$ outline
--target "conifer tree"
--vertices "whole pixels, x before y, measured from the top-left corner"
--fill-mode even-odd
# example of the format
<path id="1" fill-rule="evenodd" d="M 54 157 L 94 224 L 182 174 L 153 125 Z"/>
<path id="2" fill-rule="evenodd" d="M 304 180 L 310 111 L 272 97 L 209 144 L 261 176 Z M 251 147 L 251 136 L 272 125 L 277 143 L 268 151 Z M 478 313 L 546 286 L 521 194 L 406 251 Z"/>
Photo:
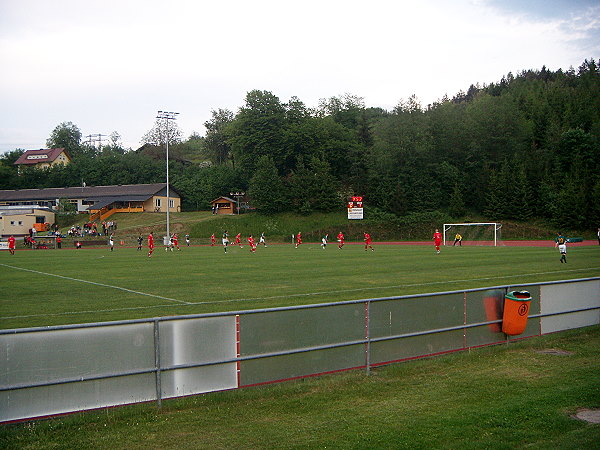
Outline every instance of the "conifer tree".
<path id="1" fill-rule="evenodd" d="M 463 215 L 465 211 L 465 207 L 464 203 L 461 189 L 459 184 L 455 183 L 450 197 L 449 206 L 449 212 L 451 216 L 455 217 L 459 217 Z"/>
<path id="2" fill-rule="evenodd" d="M 249 184 L 249 195 L 252 205 L 260 212 L 266 214 L 274 214 L 282 211 L 286 209 L 287 202 L 285 196 L 284 184 L 278 174 L 278 171 L 271 157 L 264 155 L 259 158 L 256 166 L 256 170 Z"/>
<path id="3" fill-rule="evenodd" d="M 502 198 L 502 186 L 498 174 L 494 171 L 492 171 L 489 176 L 488 187 L 486 193 L 486 204 L 484 212 L 488 217 L 495 219 L 502 218 L 502 204 L 501 206 Z"/>

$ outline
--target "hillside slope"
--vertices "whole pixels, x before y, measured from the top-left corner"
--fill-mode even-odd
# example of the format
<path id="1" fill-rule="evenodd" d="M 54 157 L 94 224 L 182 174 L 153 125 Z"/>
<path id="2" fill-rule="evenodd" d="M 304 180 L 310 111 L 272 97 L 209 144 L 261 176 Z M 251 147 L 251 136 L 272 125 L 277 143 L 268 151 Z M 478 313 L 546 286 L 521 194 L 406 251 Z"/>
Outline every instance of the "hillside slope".
<path id="1" fill-rule="evenodd" d="M 208 240 L 213 232 L 218 240 L 224 231 L 228 231 L 231 236 L 240 233 L 244 236 L 252 234 L 258 236 L 264 232 L 269 242 L 289 242 L 296 233 L 301 232 L 305 241 L 317 242 L 327 233 L 332 241 L 341 230 L 349 241 L 362 240 L 364 232 L 369 232 L 376 241 L 429 241 L 435 228 L 441 228 L 443 223 L 456 222 L 461 220 L 453 220 L 442 213 L 427 213 L 400 218 L 390 215 L 362 220 L 348 220 L 345 212 L 327 213 L 316 213 L 308 215 L 298 215 L 287 213 L 270 216 L 253 213 L 231 216 L 215 216 L 209 211 L 170 213 L 170 231 L 181 235 L 189 234 L 193 240 Z M 166 214 L 149 213 L 123 213 L 115 214 L 109 219 L 117 224 L 115 235 L 120 239 L 134 239 L 139 235 L 145 236 L 151 231 L 158 235 L 166 234 Z M 508 240 L 522 239 L 537 240 L 553 239 L 558 231 L 549 224 L 537 221 L 527 222 L 503 222 L 500 234 L 501 239 Z M 580 236 L 586 239 L 595 239 L 594 230 L 559 230 L 569 236 Z M 86 216 L 74 216 L 69 223 L 62 222 L 61 231 L 65 234 L 72 224 L 83 226 Z M 484 219 L 477 218 L 470 221 L 483 221 Z"/>

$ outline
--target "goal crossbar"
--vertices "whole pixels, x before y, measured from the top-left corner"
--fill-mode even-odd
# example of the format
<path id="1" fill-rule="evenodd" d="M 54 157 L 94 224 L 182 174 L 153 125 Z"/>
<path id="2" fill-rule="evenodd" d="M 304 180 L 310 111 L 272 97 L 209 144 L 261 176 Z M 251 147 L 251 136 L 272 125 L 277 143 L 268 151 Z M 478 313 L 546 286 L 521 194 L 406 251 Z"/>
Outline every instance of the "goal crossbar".
<path id="1" fill-rule="evenodd" d="M 503 225 L 499 223 L 492 222 L 490 223 L 449 223 L 443 225 L 443 241 L 446 246 L 446 233 L 451 227 L 456 226 L 494 226 L 494 246 L 497 246 L 497 239 L 498 231 Z"/>

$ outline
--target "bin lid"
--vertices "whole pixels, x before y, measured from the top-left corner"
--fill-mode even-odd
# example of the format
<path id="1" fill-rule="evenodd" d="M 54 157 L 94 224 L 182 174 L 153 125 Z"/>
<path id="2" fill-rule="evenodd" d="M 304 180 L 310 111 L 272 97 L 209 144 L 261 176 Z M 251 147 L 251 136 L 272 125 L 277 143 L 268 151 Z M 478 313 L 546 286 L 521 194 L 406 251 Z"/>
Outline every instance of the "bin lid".
<path id="1" fill-rule="evenodd" d="M 529 301 L 531 300 L 531 296 L 529 291 L 511 291 L 506 294 L 506 298 L 517 301 Z"/>

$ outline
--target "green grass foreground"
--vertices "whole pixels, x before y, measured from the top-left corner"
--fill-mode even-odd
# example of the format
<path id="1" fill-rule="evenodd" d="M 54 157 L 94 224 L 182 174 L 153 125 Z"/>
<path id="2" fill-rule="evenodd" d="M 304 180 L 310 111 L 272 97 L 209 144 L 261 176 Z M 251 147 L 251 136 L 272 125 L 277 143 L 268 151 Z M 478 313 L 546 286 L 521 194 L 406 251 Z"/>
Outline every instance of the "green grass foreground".
<path id="1" fill-rule="evenodd" d="M 266 386 L 214 393 L 163 402 L 161 410 L 150 404 L 129 406 L 71 415 L 53 419 L 0 427 L 0 447 L 7 449 L 127 448 L 134 449 L 200 448 L 221 449 L 314 448 L 393 449 L 436 448 L 493 449 L 525 448 L 548 449 L 599 448 L 600 424 L 590 424 L 572 418 L 578 408 L 600 408 L 599 358 L 600 326 L 594 326 L 436 358 L 391 365 L 373 370 L 368 377 L 364 371 L 355 371 Z"/>
<path id="2" fill-rule="evenodd" d="M 147 249 L 117 246 L 112 253 L 105 247 L 76 249 L 17 251 L 13 257 L 7 252 L 0 252 L 0 276 L 3 294 L 0 300 L 0 329 L 120 320 L 286 306 L 446 291 L 598 276 L 600 272 L 600 247 L 569 247 L 568 264 L 560 264 L 558 252 L 551 243 L 546 247 L 443 247 L 441 254 L 436 254 L 432 245 L 375 245 L 375 251 L 365 251 L 362 245 L 346 245 L 341 251 L 333 241 L 324 251 L 317 243 L 301 245 L 297 250 L 292 244 L 262 246 L 252 255 L 246 242 L 243 249 L 232 245 L 226 255 L 221 245 L 183 247 L 181 251 L 167 252 L 158 244 L 152 258 L 147 258 Z"/>

